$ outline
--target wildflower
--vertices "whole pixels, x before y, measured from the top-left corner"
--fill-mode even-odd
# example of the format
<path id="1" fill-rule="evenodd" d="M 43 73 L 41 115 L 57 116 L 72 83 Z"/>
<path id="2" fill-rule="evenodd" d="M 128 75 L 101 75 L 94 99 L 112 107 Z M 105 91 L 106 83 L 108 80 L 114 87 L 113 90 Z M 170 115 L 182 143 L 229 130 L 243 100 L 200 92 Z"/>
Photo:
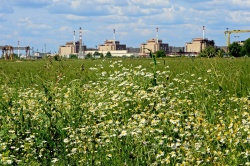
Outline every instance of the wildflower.
<path id="1" fill-rule="evenodd" d="M 180 130 L 178 128 L 173 128 L 175 129 L 172 131 L 177 132 Z"/>
<path id="2" fill-rule="evenodd" d="M 164 160 L 166 164 L 169 164 L 170 162 L 170 156 L 167 156 Z"/>
<path id="3" fill-rule="evenodd" d="M 245 165 L 248 166 L 250 165 L 250 162 L 246 162 Z"/>
<path id="4" fill-rule="evenodd" d="M 6 160 L 7 165 L 8 164 L 12 164 L 14 162 L 11 160 Z"/>
<path id="5" fill-rule="evenodd" d="M 172 158 L 176 157 L 176 153 L 177 152 L 173 151 L 170 153 L 171 157 Z"/>
<path id="6" fill-rule="evenodd" d="M 9 130 L 9 133 L 15 133 L 15 131 L 13 130 Z"/>
<path id="7" fill-rule="evenodd" d="M 140 65 L 134 68 L 141 69 L 142 66 Z"/>
<path id="8" fill-rule="evenodd" d="M 73 148 L 71 151 L 74 155 L 75 152 L 76 154 L 77 148 Z"/>
<path id="9" fill-rule="evenodd" d="M 63 141 L 64 143 L 68 143 L 69 141 L 68 137 L 67 139 L 66 137 Z"/>
<path id="10" fill-rule="evenodd" d="M 52 161 L 50 162 L 55 163 L 58 161 L 60 161 L 56 158 L 52 158 Z"/>
<path id="11" fill-rule="evenodd" d="M 127 135 L 127 131 L 125 130 L 123 130 L 119 136 L 120 137 L 126 136 Z"/>
<path id="12" fill-rule="evenodd" d="M 199 165 L 203 162 L 203 161 L 204 160 L 200 160 L 196 161 L 198 166 Z"/>
<path id="13" fill-rule="evenodd" d="M 160 158 L 160 157 L 164 156 L 164 152 L 163 151 L 159 151 L 159 152 L 156 156 L 156 158 Z"/>
<path id="14" fill-rule="evenodd" d="M 106 156 L 110 158 L 112 157 L 112 154 L 107 154 Z"/>

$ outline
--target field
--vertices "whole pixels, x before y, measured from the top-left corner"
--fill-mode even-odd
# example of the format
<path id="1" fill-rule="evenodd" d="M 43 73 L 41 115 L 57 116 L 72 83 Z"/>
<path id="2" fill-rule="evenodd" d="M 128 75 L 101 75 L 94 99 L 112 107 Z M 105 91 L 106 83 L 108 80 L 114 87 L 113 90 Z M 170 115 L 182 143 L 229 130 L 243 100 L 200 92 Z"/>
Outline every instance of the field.
<path id="1" fill-rule="evenodd" d="M 165 59 L 111 59 L 87 60 L 64 60 L 58 61 L 50 60 L 11 62 L 0 60 L 0 165 L 109 165 L 122 166 L 148 165 L 250 165 L 250 58 L 228 58 L 220 59 L 214 58 L 210 59 L 200 58 L 167 58 Z"/>

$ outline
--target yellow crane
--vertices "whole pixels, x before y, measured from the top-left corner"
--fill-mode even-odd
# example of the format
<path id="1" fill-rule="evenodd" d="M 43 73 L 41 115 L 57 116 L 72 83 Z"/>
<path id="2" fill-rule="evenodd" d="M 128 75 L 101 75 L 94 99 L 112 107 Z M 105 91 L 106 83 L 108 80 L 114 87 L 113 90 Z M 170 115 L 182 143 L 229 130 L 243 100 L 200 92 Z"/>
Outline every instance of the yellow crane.
<path id="1" fill-rule="evenodd" d="M 239 33 L 243 33 L 250 32 L 250 30 L 228 30 L 224 32 L 225 36 L 227 35 L 227 48 L 230 44 L 230 35 L 234 33 L 237 33 L 235 34 Z"/>

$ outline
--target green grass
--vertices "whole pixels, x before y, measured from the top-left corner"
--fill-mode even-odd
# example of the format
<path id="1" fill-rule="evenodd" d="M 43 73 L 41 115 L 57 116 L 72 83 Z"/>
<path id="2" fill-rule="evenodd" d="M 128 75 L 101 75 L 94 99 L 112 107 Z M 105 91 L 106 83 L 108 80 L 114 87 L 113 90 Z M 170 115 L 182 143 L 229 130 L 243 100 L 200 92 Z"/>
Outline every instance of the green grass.
<path id="1" fill-rule="evenodd" d="M 227 58 L 223 59 L 185 58 L 167 58 L 165 59 L 156 59 L 156 63 L 151 59 L 119 59 L 89 60 L 35 61 L 13 62 L 0 61 L 0 165 L 141 165 L 250 165 L 250 91 L 249 87 L 250 77 L 250 58 L 235 59 Z"/>

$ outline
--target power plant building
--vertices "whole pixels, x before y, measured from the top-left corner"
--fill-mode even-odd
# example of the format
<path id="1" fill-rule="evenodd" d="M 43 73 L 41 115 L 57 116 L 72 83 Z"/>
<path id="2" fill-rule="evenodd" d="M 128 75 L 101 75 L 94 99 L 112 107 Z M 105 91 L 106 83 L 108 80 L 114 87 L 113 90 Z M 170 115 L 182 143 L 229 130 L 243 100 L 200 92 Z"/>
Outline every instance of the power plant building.
<path id="1" fill-rule="evenodd" d="M 199 53 L 204 49 L 209 46 L 210 46 L 214 47 L 215 45 L 214 41 L 213 40 L 209 40 L 206 38 L 195 38 L 191 40 L 193 41 L 191 42 L 187 42 L 186 45 L 186 52 L 190 52 Z"/>
<path id="2" fill-rule="evenodd" d="M 80 50 L 80 43 L 78 40 L 77 43 L 76 41 L 74 45 L 74 42 L 66 42 L 66 44 L 62 46 L 59 47 L 59 54 L 62 56 L 69 56 L 71 54 L 78 54 Z M 86 50 L 86 46 L 82 46 L 82 50 Z"/>
<path id="3" fill-rule="evenodd" d="M 162 40 L 156 39 L 158 38 L 154 38 L 146 41 L 148 42 L 146 43 L 141 44 L 140 49 L 140 55 L 143 56 L 148 56 L 148 55 L 150 51 L 148 50 L 150 50 L 154 53 L 160 50 L 162 50 L 166 52 L 167 54 L 169 51 L 169 45 L 167 43 L 163 43 Z"/>
<path id="4" fill-rule="evenodd" d="M 110 51 L 123 50 L 127 50 L 126 47 L 126 45 L 124 44 L 120 44 L 120 43 L 119 41 L 111 40 L 106 40 L 103 45 L 99 45 L 98 50 L 101 51 Z"/>
<path id="5" fill-rule="evenodd" d="M 107 53 L 110 52 L 113 57 L 130 57 L 135 55 L 133 53 L 129 53 L 128 49 L 126 48 L 126 44 L 120 44 L 120 41 L 116 41 L 115 39 L 111 40 L 107 40 L 102 44 L 98 46 L 98 51 L 96 52 L 102 53 L 105 57 Z M 87 55 L 89 53 L 93 55 L 95 51 L 85 51 L 85 55 Z"/>

